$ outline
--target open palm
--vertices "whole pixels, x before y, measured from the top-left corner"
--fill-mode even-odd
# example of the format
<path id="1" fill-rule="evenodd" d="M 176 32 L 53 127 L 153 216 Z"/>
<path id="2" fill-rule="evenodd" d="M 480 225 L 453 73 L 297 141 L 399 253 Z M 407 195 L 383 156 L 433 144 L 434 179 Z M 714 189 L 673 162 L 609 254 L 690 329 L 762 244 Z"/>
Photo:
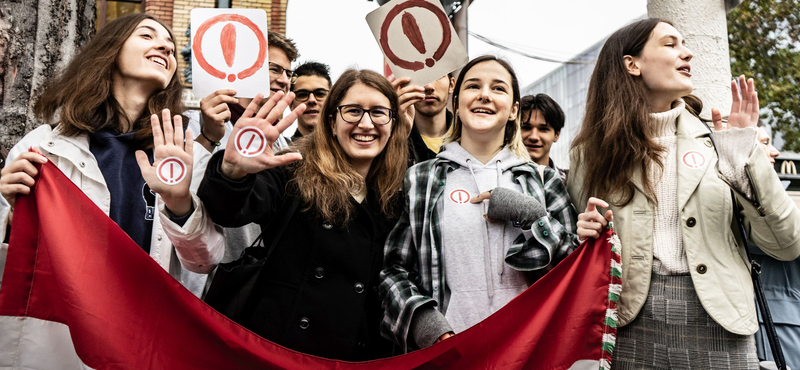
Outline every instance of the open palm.
<path id="1" fill-rule="evenodd" d="M 151 122 L 154 145 L 154 163 L 150 164 L 146 154 L 141 150 L 136 152 L 136 157 L 142 176 L 152 191 L 160 195 L 168 209 L 176 215 L 183 215 L 189 212 L 191 207 L 191 197 L 190 190 L 193 161 L 193 140 L 184 140 L 184 133 L 181 115 L 177 115 L 171 118 L 169 109 L 163 109 L 162 114 L 163 126 L 159 121 L 159 117 L 155 114 L 151 116 Z M 158 179 L 157 169 L 160 163 L 170 157 L 181 159 L 185 167 L 181 170 L 185 175 L 181 180 L 173 184 L 168 184 Z M 192 131 L 187 129 L 187 136 L 192 137 Z"/>
<path id="2" fill-rule="evenodd" d="M 273 145 L 283 131 L 291 125 L 306 108 L 305 104 L 301 104 L 285 117 L 281 119 L 281 115 L 286 108 L 294 100 L 294 93 L 291 92 L 285 95 L 282 91 L 273 95 L 259 110 L 259 104 L 264 97 L 259 93 L 251 102 L 241 117 L 236 123 L 230 135 L 233 140 L 228 140 L 221 168 L 222 174 L 231 179 L 239 179 L 248 174 L 256 173 L 266 169 L 288 164 L 302 158 L 299 153 L 289 153 L 277 156 L 273 151 Z M 237 133 L 249 127 L 254 127 L 260 130 L 264 135 L 264 152 L 252 157 L 242 155 L 237 148 Z"/>

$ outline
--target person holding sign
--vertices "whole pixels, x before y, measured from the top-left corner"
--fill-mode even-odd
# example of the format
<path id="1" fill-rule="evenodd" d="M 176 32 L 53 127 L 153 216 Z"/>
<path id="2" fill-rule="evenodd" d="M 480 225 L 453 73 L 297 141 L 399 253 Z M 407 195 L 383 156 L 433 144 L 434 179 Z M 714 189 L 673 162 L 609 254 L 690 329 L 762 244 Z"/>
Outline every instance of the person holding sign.
<path id="1" fill-rule="evenodd" d="M 222 259 L 224 242 L 221 232 L 212 223 L 199 199 L 193 193 L 192 186 L 197 186 L 201 171 L 192 172 L 205 151 L 190 140 L 185 142 L 181 116 L 171 117 L 171 112 L 183 112 L 182 85 L 176 71 L 175 47 L 172 32 L 161 22 L 148 14 L 138 13 L 119 18 L 105 26 L 63 70 L 46 84 L 44 92 L 34 105 L 34 112 L 45 124 L 26 135 L 9 153 L 9 159 L 0 178 L 0 230 L 6 237 L 13 219 L 13 208 L 18 195 L 30 193 L 38 172 L 35 165 L 51 161 L 150 256 L 179 281 L 184 270 L 206 274 Z M 27 318 L 0 317 L 0 332 L 5 339 L 0 353 L 8 354 L 0 362 L 2 368 L 9 359 L 21 364 L 42 364 L 41 368 L 55 368 L 77 363 L 67 327 L 53 322 Z M 81 217 L 75 210 L 64 210 L 66 217 Z M 4 265 L 7 245 L 3 243 L 0 264 Z M 98 250 L 113 249 L 113 245 L 98 246 Z"/>
<path id="2" fill-rule="evenodd" d="M 224 148 L 232 128 L 240 117 L 251 100 L 250 98 L 236 98 L 237 91 L 232 89 L 222 89 L 213 92 L 200 101 L 201 114 L 199 115 L 190 111 L 190 128 L 197 130 L 196 141 L 212 153 L 217 147 Z M 294 72 L 290 69 L 291 63 L 297 59 L 298 53 L 295 43 L 290 39 L 274 31 L 267 32 L 268 49 L 269 89 L 272 94 L 279 92 L 288 92 Z M 279 141 L 279 148 L 284 149 L 289 146 L 285 138 L 281 137 Z"/>
<path id="3" fill-rule="evenodd" d="M 265 245 L 271 245 L 270 237 L 281 234 L 260 273 L 259 288 L 245 304 L 251 314 L 233 319 L 263 337 L 294 350 L 322 357 L 354 361 L 389 356 L 392 344 L 379 336 L 378 325 L 382 314 L 376 288 L 382 263 L 384 242 L 398 215 L 402 178 L 406 168 L 408 127 L 397 122 L 398 105 L 396 92 L 383 76 L 368 70 L 348 70 L 334 83 L 322 109 L 321 120 L 309 137 L 298 141 L 298 152 L 275 155 L 272 144 L 306 107 L 302 103 L 281 120 L 281 114 L 294 98 L 294 93 L 276 93 L 259 109 L 261 95 L 255 98 L 235 126 L 225 151 L 213 154 L 198 192 L 216 223 L 226 227 L 235 227 L 252 222 L 261 224 Z"/>
<path id="4" fill-rule="evenodd" d="M 623 27 L 610 36 L 601 50 L 588 89 L 586 117 L 571 151 L 573 167 L 567 180 L 571 200 L 586 211 L 579 215 L 578 234 L 582 239 L 597 236 L 611 219 L 622 242 L 622 291 L 618 307 L 618 327 L 612 367 L 662 369 L 723 367 L 729 369 L 758 369 L 754 336 L 758 326 L 752 283 L 735 216 L 741 214 L 750 241 L 775 258 L 789 261 L 800 255 L 800 213 L 785 191 L 756 140 L 759 103 L 752 79 L 731 81 L 732 109 L 725 129 L 718 109 L 712 109 L 713 131 L 697 117 L 703 103 L 691 94 L 693 90 L 691 61 L 693 56 L 680 33 L 667 21 L 651 18 Z"/>
<path id="5" fill-rule="evenodd" d="M 380 332 L 407 350 L 426 347 L 474 325 L 498 310 L 575 249 L 577 242 L 575 223 L 577 215 L 569 203 L 565 187 L 552 169 L 546 168 L 542 179 L 521 141 L 519 109 L 520 91 L 515 73 L 508 63 L 492 56 L 483 56 L 472 60 L 462 69 L 454 86 L 453 107 L 456 119 L 446 134 L 443 150 L 436 158 L 416 165 L 407 172 L 405 180 L 405 210 L 386 241 L 384 267 L 379 291 L 385 310 Z"/>

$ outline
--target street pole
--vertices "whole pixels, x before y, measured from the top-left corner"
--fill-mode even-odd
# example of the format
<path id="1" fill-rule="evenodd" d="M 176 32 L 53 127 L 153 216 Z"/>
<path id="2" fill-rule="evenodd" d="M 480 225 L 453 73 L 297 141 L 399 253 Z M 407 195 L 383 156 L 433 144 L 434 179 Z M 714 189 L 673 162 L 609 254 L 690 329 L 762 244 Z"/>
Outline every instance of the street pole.
<path id="1" fill-rule="evenodd" d="M 466 49 L 468 55 L 469 55 L 468 48 L 468 10 L 471 0 L 464 0 L 459 11 L 453 15 L 453 25 L 457 35 Z M 460 67 L 453 72 L 453 78 L 457 78 L 460 73 L 461 69 Z M 448 107 L 452 102 L 452 96 L 448 98 Z"/>
<path id="2" fill-rule="evenodd" d="M 691 1 L 669 0 L 647 0 L 648 16 L 663 19 L 670 21 L 686 40 L 686 45 L 694 54 L 691 64 L 692 81 L 695 89 L 693 93 L 702 99 L 704 106 L 702 116 L 710 118 L 710 111 L 712 107 L 719 109 L 724 116 L 730 112 L 731 104 L 730 82 L 732 78 L 731 74 L 726 15 L 726 0 L 695 0 Z"/>

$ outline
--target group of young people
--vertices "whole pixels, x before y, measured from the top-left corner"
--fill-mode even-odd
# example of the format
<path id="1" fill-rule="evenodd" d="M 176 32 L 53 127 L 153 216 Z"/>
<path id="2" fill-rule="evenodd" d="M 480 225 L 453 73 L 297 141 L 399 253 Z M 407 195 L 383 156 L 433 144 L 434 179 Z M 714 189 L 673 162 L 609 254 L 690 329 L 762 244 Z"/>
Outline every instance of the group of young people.
<path id="1" fill-rule="evenodd" d="M 292 349 L 317 356 L 354 361 L 374 359 L 430 346 L 466 329 L 494 313 L 575 250 L 583 239 L 596 238 L 612 219 L 622 242 L 623 281 L 614 369 L 670 369 L 720 366 L 732 369 L 758 368 L 753 334 L 758 328 L 747 264 L 733 220 L 735 212 L 743 213 L 750 239 L 771 256 L 789 261 L 800 254 L 800 216 L 757 143 L 758 99 L 751 80 L 732 81 L 733 107 L 725 128 L 720 112 L 713 110 L 713 130 L 699 118 L 702 102 L 691 94 L 691 54 L 679 32 L 667 20 L 641 20 L 614 32 L 602 49 L 589 85 L 586 116 L 572 147 L 569 174 L 555 166 L 548 153 L 563 127 L 563 111 L 547 96 L 522 97 L 514 69 L 498 57 L 482 56 L 469 61 L 456 77 L 446 76 L 425 86 L 410 86 L 406 78 L 391 82 L 370 70 L 348 70 L 332 83 L 324 64 L 308 63 L 290 70 L 298 52 L 289 39 L 269 34 L 270 97 L 237 98 L 234 90 L 220 90 L 203 99 L 200 113 L 187 113 L 182 104 L 171 30 L 152 16 L 136 13 L 109 23 L 46 88 L 33 109 L 44 125 L 27 135 L 12 151 L 0 177 L 2 232 L 12 225 L 14 199 L 35 184 L 37 163 L 53 162 L 151 256 L 199 297 L 204 284 L 186 277 L 204 276 L 224 260 L 234 259 L 261 231 L 265 246 L 280 235 L 262 271 L 250 314 L 239 323 L 265 338 Z M 13 355 L 14 366 L 73 352 L 65 326 L 0 317 L 0 332 L 14 335 L 0 350 Z M 262 130 L 271 146 L 255 158 L 241 155 L 229 138 L 248 126 Z M 180 157 L 194 174 L 175 186 L 155 181 L 154 166 L 168 156 Z M 298 133 L 289 139 L 281 133 L 297 119 Z M 689 152 L 703 163 L 683 159 Z"/>

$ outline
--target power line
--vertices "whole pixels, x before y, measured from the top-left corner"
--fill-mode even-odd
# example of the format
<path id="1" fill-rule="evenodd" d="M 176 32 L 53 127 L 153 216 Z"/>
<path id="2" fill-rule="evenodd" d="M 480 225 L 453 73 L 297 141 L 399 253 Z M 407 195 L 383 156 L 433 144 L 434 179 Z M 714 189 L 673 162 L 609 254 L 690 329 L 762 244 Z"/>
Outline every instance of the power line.
<path id="1" fill-rule="evenodd" d="M 586 62 L 576 61 L 564 61 L 527 53 L 502 44 L 498 42 L 476 33 L 472 31 L 468 31 L 468 34 L 488 44 L 498 48 L 504 50 L 523 56 L 533 59 L 541 61 L 548 62 L 571 65 L 590 65 L 595 63 L 595 61 Z"/>

